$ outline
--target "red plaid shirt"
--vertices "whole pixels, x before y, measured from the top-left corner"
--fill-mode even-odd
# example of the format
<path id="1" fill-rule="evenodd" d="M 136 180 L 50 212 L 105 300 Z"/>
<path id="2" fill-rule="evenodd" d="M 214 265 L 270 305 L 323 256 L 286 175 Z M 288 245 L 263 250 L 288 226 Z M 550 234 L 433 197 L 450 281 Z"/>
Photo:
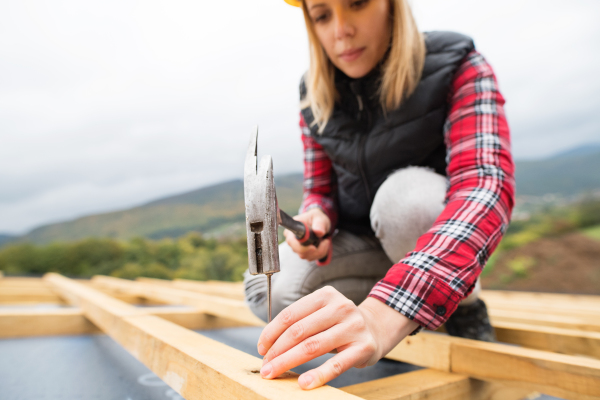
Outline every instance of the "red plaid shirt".
<path id="1" fill-rule="evenodd" d="M 387 274 L 371 291 L 370 296 L 378 299 L 428 329 L 436 329 L 454 312 L 460 301 L 468 295 L 489 257 L 497 246 L 508 225 L 514 201 L 514 166 L 511 155 L 509 131 L 503 107 L 504 99 L 498 90 L 495 76 L 491 67 L 477 51 L 472 51 L 465 59 L 455 75 L 449 97 L 449 110 L 444 130 L 448 159 L 447 174 L 449 185 L 446 196 L 446 206 L 430 230 L 419 238 L 415 248 L 389 270 Z M 329 217 L 334 227 L 337 221 L 337 212 L 335 207 L 332 163 L 323 149 L 310 135 L 310 131 L 302 117 L 300 123 L 305 156 L 304 195 L 301 212 L 319 206 Z"/>

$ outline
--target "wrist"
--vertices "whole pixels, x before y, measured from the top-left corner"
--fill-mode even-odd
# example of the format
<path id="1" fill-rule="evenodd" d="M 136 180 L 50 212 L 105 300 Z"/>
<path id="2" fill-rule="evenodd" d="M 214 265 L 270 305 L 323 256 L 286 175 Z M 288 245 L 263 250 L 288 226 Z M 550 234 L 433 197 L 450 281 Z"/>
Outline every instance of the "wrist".
<path id="1" fill-rule="evenodd" d="M 376 342 L 378 348 L 377 353 L 378 359 L 382 358 L 392 350 L 402 340 L 416 329 L 419 325 L 402 314 L 388 306 L 382 302 L 369 296 L 366 300 L 361 303 L 358 307 L 362 314 Z"/>

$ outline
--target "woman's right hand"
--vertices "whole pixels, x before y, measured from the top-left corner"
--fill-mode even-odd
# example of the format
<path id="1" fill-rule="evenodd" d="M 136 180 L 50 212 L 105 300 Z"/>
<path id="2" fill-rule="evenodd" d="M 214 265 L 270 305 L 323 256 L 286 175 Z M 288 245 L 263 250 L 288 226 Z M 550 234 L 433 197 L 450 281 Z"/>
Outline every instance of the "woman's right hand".
<path id="1" fill-rule="evenodd" d="M 314 245 L 304 246 L 297 240 L 295 235 L 290 230 L 284 230 L 284 234 L 287 243 L 300 258 L 310 261 L 318 260 L 327 256 L 331 243 L 331 239 L 323 240 L 317 248 Z M 304 222 L 309 227 L 313 230 L 317 237 L 321 238 L 330 231 L 331 226 L 331 222 L 328 216 L 319 208 L 312 208 L 306 212 L 293 217 L 296 220 Z"/>

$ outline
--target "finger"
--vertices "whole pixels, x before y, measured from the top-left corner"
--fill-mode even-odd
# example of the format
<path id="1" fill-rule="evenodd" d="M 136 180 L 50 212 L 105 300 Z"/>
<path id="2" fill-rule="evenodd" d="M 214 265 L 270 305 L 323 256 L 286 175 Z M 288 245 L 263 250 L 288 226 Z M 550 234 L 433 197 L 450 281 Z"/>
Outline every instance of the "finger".
<path id="1" fill-rule="evenodd" d="M 286 239 L 286 243 L 291 247 L 293 251 L 299 254 L 305 252 L 306 247 L 301 245 L 294 233 L 286 229 L 285 231 L 284 229 L 284 235 Z"/>
<path id="2" fill-rule="evenodd" d="M 338 324 L 325 331 L 310 337 L 298 344 L 288 351 L 271 360 L 262 367 L 260 372 L 262 377 L 268 379 L 272 379 L 289 370 L 327 353 L 338 347 L 346 344 L 350 340 L 350 336 L 347 324 Z"/>
<path id="3" fill-rule="evenodd" d="M 352 310 L 345 302 L 341 304 L 328 305 L 302 319 L 296 322 L 287 329 L 275 342 L 264 357 L 263 365 L 273 359 L 287 351 L 306 339 L 318 333 L 329 329 L 352 311 Z"/>
<path id="4" fill-rule="evenodd" d="M 311 227 L 312 229 L 318 237 L 321 237 L 325 235 L 329 229 L 328 230 L 327 222 L 324 217 L 319 216 L 315 216 L 312 221 L 312 225 Z"/>
<path id="5" fill-rule="evenodd" d="M 284 234 L 286 238 L 286 242 L 299 257 L 306 260 L 311 261 L 315 260 L 319 257 L 319 253 L 317 249 L 314 245 L 304 246 L 298 241 L 294 233 L 288 230 L 284 230 Z"/>
<path id="6" fill-rule="evenodd" d="M 318 290 L 304 297 L 287 307 L 272 320 L 263 330 L 261 334 L 257 345 L 259 354 L 265 355 L 279 337 L 293 324 L 325 306 L 326 301 L 332 294 L 332 292 L 336 290 L 330 287 L 326 287 Z"/>
<path id="7" fill-rule="evenodd" d="M 319 387 L 336 378 L 349 369 L 356 365 L 364 364 L 363 360 L 364 356 L 359 350 L 352 347 L 339 353 L 325 362 L 324 364 L 317 368 L 306 372 L 299 377 L 298 382 L 301 388 L 305 390 L 311 389 Z"/>
<path id="8" fill-rule="evenodd" d="M 321 242 L 316 250 L 315 255 L 316 255 L 315 259 L 321 259 L 327 256 L 329 248 L 332 244 L 330 239 L 328 239 L 321 241 Z"/>

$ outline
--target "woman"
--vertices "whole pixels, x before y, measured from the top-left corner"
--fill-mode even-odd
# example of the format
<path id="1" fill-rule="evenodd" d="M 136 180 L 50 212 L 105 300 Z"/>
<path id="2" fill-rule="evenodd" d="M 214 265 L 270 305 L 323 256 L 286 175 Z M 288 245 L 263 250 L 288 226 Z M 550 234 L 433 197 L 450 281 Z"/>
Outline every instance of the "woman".
<path id="1" fill-rule="evenodd" d="M 510 152 L 509 132 L 493 72 L 467 36 L 447 32 L 419 33 L 406 0 L 285 0 L 303 9 L 310 43 L 310 69 L 301 82 L 301 125 L 305 156 L 304 199 L 298 219 L 307 222 L 319 237 L 331 232 L 332 236 L 317 247 L 302 247 L 290 232 L 285 232 L 286 243 L 280 246 L 281 272 L 273 276 L 273 313 L 278 314 L 262 333 L 257 348 L 265 360 L 260 374 L 269 380 L 313 358 L 335 350 L 339 353 L 318 368 L 300 375 L 299 384 L 304 390 L 320 386 L 352 367 L 371 366 L 407 336 L 423 327 L 436 330 L 444 322 L 450 334 L 487 340 L 493 339 L 484 303 L 477 299 L 477 278 L 508 225 L 514 199 L 513 164 Z M 246 299 L 254 313 L 266 320 L 266 277 L 245 275 Z M 315 261 L 324 258 L 332 248 L 334 253 L 330 265 L 319 267 Z"/>

